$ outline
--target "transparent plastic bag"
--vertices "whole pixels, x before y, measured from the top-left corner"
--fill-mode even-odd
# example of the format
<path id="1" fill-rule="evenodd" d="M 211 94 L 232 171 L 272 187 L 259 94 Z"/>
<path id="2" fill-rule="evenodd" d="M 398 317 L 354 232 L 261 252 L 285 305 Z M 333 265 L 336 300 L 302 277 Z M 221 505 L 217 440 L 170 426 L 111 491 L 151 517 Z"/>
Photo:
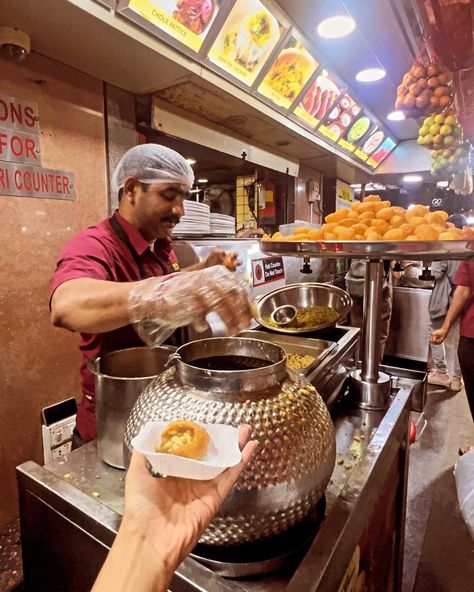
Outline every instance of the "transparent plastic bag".
<path id="1" fill-rule="evenodd" d="M 137 285 L 129 294 L 129 308 L 130 320 L 140 337 L 150 346 L 159 346 L 179 327 L 191 325 L 200 333 L 208 327 L 206 316 L 212 312 L 219 316 L 230 334 L 235 334 L 249 325 L 251 320 L 250 303 L 245 283 L 239 280 L 237 276 L 221 265 L 217 265 L 203 270 L 173 274 L 163 281 L 162 278 L 152 278 Z"/>

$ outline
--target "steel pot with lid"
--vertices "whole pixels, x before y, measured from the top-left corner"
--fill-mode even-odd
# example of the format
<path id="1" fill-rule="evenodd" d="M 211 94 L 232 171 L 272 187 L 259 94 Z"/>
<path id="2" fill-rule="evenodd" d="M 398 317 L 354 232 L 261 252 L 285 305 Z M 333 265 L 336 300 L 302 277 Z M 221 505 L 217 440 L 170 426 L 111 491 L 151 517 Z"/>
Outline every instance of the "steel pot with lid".
<path id="1" fill-rule="evenodd" d="M 285 351 L 275 344 L 255 339 L 234 337 L 205 339 L 186 344 L 177 350 L 173 365 L 148 385 L 135 404 L 127 424 L 124 443 L 129 459 L 132 439 L 148 421 L 171 421 L 185 419 L 208 423 L 220 423 L 237 426 L 247 423 L 251 428 L 251 438 L 260 441 L 257 450 L 221 509 L 202 536 L 200 542 L 210 545 L 227 545 L 247 543 L 280 534 L 303 519 L 323 495 L 335 465 L 335 432 L 327 407 L 313 386 L 297 375 L 287 371 Z"/>

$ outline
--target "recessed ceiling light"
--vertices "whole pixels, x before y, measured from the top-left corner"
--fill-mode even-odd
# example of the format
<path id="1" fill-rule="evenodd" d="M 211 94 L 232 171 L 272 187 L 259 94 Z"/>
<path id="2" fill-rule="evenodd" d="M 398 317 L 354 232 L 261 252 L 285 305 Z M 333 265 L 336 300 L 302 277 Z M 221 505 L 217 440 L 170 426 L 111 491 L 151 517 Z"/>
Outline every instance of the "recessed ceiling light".
<path id="1" fill-rule="evenodd" d="M 192 158 L 187 158 L 186 161 L 188 164 L 192 166 L 193 165 L 196 163 L 196 160 Z"/>
<path id="2" fill-rule="evenodd" d="M 208 183 L 208 179 L 206 178 L 199 178 L 198 180 L 197 178 L 197 183 Z"/>
<path id="3" fill-rule="evenodd" d="M 385 77 L 386 73 L 383 68 L 369 68 L 359 71 L 356 75 L 356 80 L 360 82 L 372 82 L 380 80 Z"/>
<path id="4" fill-rule="evenodd" d="M 420 175 L 405 175 L 402 180 L 406 183 L 418 183 L 422 181 L 423 179 L 424 178 Z"/>
<path id="5" fill-rule="evenodd" d="M 401 111 L 393 111 L 387 115 L 387 119 L 391 121 L 401 121 L 405 119 L 405 116 L 403 112 Z"/>
<path id="6" fill-rule="evenodd" d="M 437 187 L 443 188 L 448 187 L 449 183 L 448 181 L 440 181 L 436 183 Z"/>
<path id="7" fill-rule="evenodd" d="M 353 18 L 348 15 L 336 15 L 321 21 L 317 27 L 317 32 L 321 37 L 329 39 L 337 39 L 348 35 L 356 28 L 356 23 Z"/>

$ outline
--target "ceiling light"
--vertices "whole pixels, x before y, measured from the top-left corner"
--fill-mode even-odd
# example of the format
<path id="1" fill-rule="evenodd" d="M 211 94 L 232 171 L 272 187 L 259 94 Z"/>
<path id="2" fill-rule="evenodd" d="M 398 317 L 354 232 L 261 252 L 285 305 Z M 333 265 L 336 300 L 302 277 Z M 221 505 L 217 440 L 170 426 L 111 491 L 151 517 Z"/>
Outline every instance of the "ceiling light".
<path id="1" fill-rule="evenodd" d="M 448 181 L 440 181 L 438 182 L 437 182 L 436 186 L 442 188 L 448 187 L 449 183 Z"/>
<path id="2" fill-rule="evenodd" d="M 405 175 L 402 180 L 406 183 L 418 183 L 422 181 L 423 179 L 424 178 L 420 175 Z"/>
<path id="3" fill-rule="evenodd" d="M 356 24 L 353 18 L 348 15 L 336 15 L 321 21 L 317 27 L 317 32 L 321 37 L 329 39 L 337 39 L 348 35 L 356 28 Z"/>
<path id="4" fill-rule="evenodd" d="M 383 68 L 369 68 L 359 71 L 356 75 L 356 80 L 360 82 L 372 82 L 380 80 L 385 77 L 386 73 Z"/>
<path id="5" fill-rule="evenodd" d="M 192 166 L 192 165 L 196 164 L 196 160 L 192 158 L 187 158 L 186 161 L 188 164 Z"/>
<path id="6" fill-rule="evenodd" d="M 470 225 L 474 224 L 474 216 L 469 216 L 468 218 L 467 216 L 467 221 L 469 225 Z"/>
<path id="7" fill-rule="evenodd" d="M 361 187 L 361 184 L 351 184 L 350 187 L 356 190 L 359 189 L 360 191 Z"/>
<path id="8" fill-rule="evenodd" d="M 387 119 L 391 121 L 401 121 L 405 119 L 405 116 L 403 112 L 401 111 L 393 111 L 387 115 Z"/>
<path id="9" fill-rule="evenodd" d="M 208 179 L 206 178 L 199 178 L 198 180 L 197 178 L 197 183 L 208 183 Z"/>

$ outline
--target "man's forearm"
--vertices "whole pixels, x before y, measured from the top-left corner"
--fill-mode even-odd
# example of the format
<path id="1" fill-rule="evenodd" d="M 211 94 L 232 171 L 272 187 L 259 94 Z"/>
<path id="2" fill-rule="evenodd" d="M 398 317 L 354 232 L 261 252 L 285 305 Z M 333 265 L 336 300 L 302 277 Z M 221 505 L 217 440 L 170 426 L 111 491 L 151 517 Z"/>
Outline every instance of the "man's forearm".
<path id="1" fill-rule="evenodd" d="M 86 278 L 78 278 L 63 283 L 56 289 L 51 302 L 51 317 L 54 325 L 74 331 L 86 333 L 101 333 L 114 330 L 129 324 L 128 298 L 130 290 L 140 282 L 115 282 Z"/>
<path id="2" fill-rule="evenodd" d="M 443 324 L 443 328 L 449 330 L 461 313 L 463 309 L 470 297 L 470 288 L 465 286 L 457 286 L 451 303 L 444 322 Z"/>
<path id="3" fill-rule="evenodd" d="M 145 536 L 141 537 L 121 527 L 91 592 L 166 592 L 174 571 L 174 566 L 169 565 L 165 558 L 157 556 L 156 552 L 147 540 Z"/>

